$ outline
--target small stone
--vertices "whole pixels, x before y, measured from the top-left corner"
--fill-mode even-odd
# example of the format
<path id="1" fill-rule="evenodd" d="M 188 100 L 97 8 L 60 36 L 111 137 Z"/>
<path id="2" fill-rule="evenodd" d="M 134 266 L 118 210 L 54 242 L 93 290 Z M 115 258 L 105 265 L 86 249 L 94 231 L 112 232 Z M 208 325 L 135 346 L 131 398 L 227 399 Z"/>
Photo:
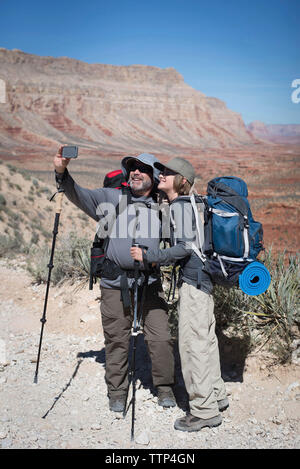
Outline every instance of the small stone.
<path id="1" fill-rule="evenodd" d="M 143 431 L 140 435 L 139 434 L 135 440 L 136 443 L 138 444 L 147 446 L 150 442 L 150 439 L 148 435 L 147 431 Z"/>
<path id="2" fill-rule="evenodd" d="M 278 415 L 276 415 L 272 418 L 272 422 L 277 425 L 281 425 L 282 423 L 282 417 Z"/>
<path id="3" fill-rule="evenodd" d="M 86 323 L 90 321 L 96 320 L 98 318 L 94 315 L 86 313 L 81 316 L 80 317 L 80 322 L 82 322 Z"/>
<path id="4" fill-rule="evenodd" d="M 1 367 L 0 371 L 4 371 L 4 368 L 10 365 L 12 363 L 8 361 L 4 361 L 0 363 L 0 369 Z"/>
<path id="5" fill-rule="evenodd" d="M 288 387 L 286 391 L 288 393 L 297 388 L 300 386 L 300 384 L 297 380 L 296 382 L 291 383 Z"/>
<path id="6" fill-rule="evenodd" d="M 91 430 L 100 430 L 101 428 L 101 424 L 99 423 L 95 423 L 91 425 Z"/>

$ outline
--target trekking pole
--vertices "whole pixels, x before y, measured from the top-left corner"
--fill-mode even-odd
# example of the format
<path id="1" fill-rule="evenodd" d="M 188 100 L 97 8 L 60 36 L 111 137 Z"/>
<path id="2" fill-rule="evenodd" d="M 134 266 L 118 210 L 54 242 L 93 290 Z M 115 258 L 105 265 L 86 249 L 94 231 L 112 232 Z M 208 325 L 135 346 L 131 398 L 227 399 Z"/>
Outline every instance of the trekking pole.
<path id="1" fill-rule="evenodd" d="M 135 363 L 137 343 L 137 338 L 139 327 L 137 323 L 138 303 L 138 281 L 139 265 L 139 261 L 134 261 L 134 276 L 135 280 L 134 295 L 134 312 L 133 329 L 132 333 L 133 339 L 132 363 L 132 414 L 131 437 L 131 441 L 135 440 L 134 439 L 134 432 L 135 410 L 135 404 L 136 400 L 135 396 L 136 392 L 136 384 L 135 367 Z"/>
<path id="2" fill-rule="evenodd" d="M 133 319 L 133 324 L 131 336 L 132 342 L 131 360 L 130 365 L 129 376 L 129 380 L 123 415 L 124 419 L 131 404 L 132 406 L 132 414 L 131 437 L 131 441 L 135 440 L 134 439 L 134 425 L 135 421 L 136 385 L 135 368 L 135 364 L 137 344 L 137 337 L 139 333 L 142 310 L 144 288 L 143 288 L 141 301 L 140 304 L 140 313 L 138 318 L 138 290 L 139 268 L 139 261 L 134 261 L 134 296 Z M 129 389 L 131 382 L 132 384 L 132 398 L 127 408 L 127 404 Z M 134 242 L 133 242 L 132 246 L 140 246 Z"/>
<path id="3" fill-rule="evenodd" d="M 52 245 L 50 259 L 49 263 L 47 266 L 49 270 L 48 275 L 45 298 L 44 302 L 44 306 L 42 318 L 40 320 L 42 324 L 41 327 L 39 345 L 38 351 L 36 368 L 35 372 L 34 381 L 35 385 L 38 381 L 38 372 L 40 360 L 40 356 L 43 336 L 44 327 L 46 322 L 46 313 L 48 297 L 52 268 L 53 270 L 53 260 L 55 247 L 56 237 L 58 232 L 58 228 L 60 215 L 62 208 L 62 202 L 64 191 L 60 188 L 57 193 L 52 196 L 51 201 L 55 196 L 57 194 L 56 203 L 56 209 L 55 220 L 54 224 Z"/>

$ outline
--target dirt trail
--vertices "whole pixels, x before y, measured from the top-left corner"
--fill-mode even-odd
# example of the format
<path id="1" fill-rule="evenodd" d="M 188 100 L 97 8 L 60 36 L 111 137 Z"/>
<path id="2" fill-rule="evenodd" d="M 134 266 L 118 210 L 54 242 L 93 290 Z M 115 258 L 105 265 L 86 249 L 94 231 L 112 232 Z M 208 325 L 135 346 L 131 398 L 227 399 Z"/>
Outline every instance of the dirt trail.
<path id="1" fill-rule="evenodd" d="M 45 285 L 34 285 L 21 262 L 8 262 L 2 258 L 0 265 L 0 392 L 1 399 L 0 416 L 0 448 L 27 448 L 144 449 L 183 449 L 190 450 L 211 448 L 300 448 L 300 367 L 295 365 L 268 368 L 268 363 L 260 357 L 247 357 L 242 375 L 227 370 L 224 374 L 231 407 L 223 413 L 223 423 L 219 427 L 189 434 L 174 430 L 173 425 L 176 418 L 183 415 L 186 404 L 185 394 L 178 363 L 177 368 L 177 384 L 175 388 L 178 407 L 166 410 L 157 406 L 157 399 L 149 387 L 151 383 L 150 364 L 141 336 L 139 337 L 138 380 L 135 432 L 135 442 L 130 442 L 131 410 L 125 419 L 109 411 L 104 378 L 105 366 L 105 350 L 99 308 L 99 289 L 89 291 L 87 284 L 81 291 L 74 286 L 51 287 L 49 297 L 38 384 L 33 383 L 45 290 Z"/>

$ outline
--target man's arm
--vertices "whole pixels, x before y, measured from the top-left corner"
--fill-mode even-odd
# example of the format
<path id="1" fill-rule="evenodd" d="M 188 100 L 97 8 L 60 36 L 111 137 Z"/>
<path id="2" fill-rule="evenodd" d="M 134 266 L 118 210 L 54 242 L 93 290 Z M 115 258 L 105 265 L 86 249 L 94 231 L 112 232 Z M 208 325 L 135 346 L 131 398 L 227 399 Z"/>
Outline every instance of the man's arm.
<path id="1" fill-rule="evenodd" d="M 61 155 L 62 148 L 61 146 L 54 159 L 55 174 L 57 183 L 64 191 L 68 199 L 92 218 L 98 221 L 99 217 L 99 213 L 97 216 L 97 208 L 99 204 L 106 201 L 105 194 L 105 190 L 101 189 L 90 190 L 90 189 L 83 188 L 75 182 L 69 173 L 67 167 L 71 159 L 63 158 Z"/>

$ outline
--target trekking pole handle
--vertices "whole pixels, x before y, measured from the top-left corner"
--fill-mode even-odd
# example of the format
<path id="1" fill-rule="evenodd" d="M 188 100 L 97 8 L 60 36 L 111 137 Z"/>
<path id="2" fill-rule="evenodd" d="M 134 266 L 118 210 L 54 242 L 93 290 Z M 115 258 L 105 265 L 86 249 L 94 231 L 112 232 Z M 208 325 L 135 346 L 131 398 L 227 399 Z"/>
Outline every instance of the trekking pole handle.
<path id="1" fill-rule="evenodd" d="M 59 213 L 60 214 L 62 210 L 62 203 L 64 192 L 62 191 L 60 192 L 58 192 L 56 198 L 56 213 Z"/>
<path id="2" fill-rule="evenodd" d="M 142 245 L 134 242 L 133 244 L 132 242 L 132 247 L 137 247 L 143 250 L 148 250 L 148 246 Z"/>
<path id="3" fill-rule="evenodd" d="M 136 244 L 135 239 L 132 243 L 132 247 L 136 247 L 141 248 L 141 247 L 137 242 Z M 139 265 L 139 261 L 138 260 L 134 260 L 134 265 L 136 269 L 137 269 Z"/>

